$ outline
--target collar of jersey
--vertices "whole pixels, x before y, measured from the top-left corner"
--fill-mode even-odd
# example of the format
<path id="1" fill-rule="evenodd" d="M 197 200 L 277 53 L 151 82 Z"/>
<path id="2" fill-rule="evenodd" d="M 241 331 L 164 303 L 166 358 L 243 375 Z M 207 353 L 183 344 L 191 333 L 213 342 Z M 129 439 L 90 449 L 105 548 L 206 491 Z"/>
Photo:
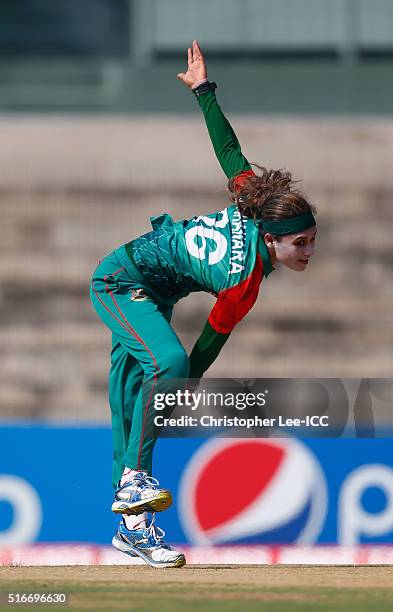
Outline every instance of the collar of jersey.
<path id="1" fill-rule="evenodd" d="M 271 262 L 271 258 L 266 245 L 262 236 L 259 236 L 258 251 L 261 256 L 263 263 L 263 273 L 266 279 L 273 270 L 274 272 L 274 268 Z"/>

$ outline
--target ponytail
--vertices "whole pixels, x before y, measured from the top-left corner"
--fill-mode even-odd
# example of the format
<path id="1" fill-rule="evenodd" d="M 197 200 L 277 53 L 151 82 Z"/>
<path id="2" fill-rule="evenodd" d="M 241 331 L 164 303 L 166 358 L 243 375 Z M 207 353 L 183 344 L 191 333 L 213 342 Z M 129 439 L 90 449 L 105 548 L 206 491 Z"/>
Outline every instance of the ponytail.
<path id="1" fill-rule="evenodd" d="M 256 220 L 275 221 L 280 221 L 311 212 L 315 212 L 315 207 L 310 204 L 301 192 L 294 188 L 295 183 L 290 172 L 281 170 L 269 170 L 264 167 L 256 165 L 261 174 L 246 176 L 240 186 L 236 176 L 229 180 L 228 184 L 231 200 L 236 203 L 243 216 Z"/>

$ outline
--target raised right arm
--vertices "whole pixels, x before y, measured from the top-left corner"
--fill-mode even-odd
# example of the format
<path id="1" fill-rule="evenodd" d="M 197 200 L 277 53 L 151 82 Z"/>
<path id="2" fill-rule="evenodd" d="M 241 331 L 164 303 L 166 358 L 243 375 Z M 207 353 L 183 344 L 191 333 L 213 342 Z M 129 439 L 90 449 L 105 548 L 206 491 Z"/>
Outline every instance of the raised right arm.
<path id="1" fill-rule="evenodd" d="M 217 101 L 214 91 L 209 91 L 198 95 L 198 86 L 195 91 L 197 96 L 198 102 L 203 113 L 210 138 L 217 158 L 224 172 L 228 179 L 241 174 L 254 175 L 250 164 L 242 152 L 240 144 L 229 122 L 223 113 Z"/>
<path id="2" fill-rule="evenodd" d="M 249 176 L 254 174 L 248 161 L 242 153 L 239 142 L 229 122 L 218 105 L 214 91 L 214 86 L 208 81 L 206 63 L 204 57 L 197 41 L 193 41 L 192 47 L 188 48 L 188 61 L 187 72 L 178 74 L 177 77 L 188 87 L 194 91 L 204 116 L 213 147 L 218 160 L 227 178 L 232 178 L 239 175 Z"/>

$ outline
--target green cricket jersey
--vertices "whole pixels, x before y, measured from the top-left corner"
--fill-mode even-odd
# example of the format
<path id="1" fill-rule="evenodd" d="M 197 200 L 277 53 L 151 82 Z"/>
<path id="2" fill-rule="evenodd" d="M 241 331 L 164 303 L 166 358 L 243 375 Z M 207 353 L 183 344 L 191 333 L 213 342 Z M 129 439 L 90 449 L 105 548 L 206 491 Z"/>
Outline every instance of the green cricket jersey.
<path id="1" fill-rule="evenodd" d="M 269 254 L 253 220 L 243 216 L 235 204 L 215 213 L 194 217 L 189 220 L 174 222 L 168 213 L 151 219 L 153 230 L 127 244 L 126 249 L 128 255 L 140 273 L 145 290 L 163 304 L 170 305 L 194 291 L 206 291 L 215 295 L 217 299 L 202 333 L 190 355 L 190 377 L 199 378 L 215 359 L 235 325 L 245 316 L 255 302 L 263 275 L 267 276 L 272 270 Z M 229 123 L 221 111 L 213 92 L 208 92 L 198 97 L 216 155 L 227 177 L 235 177 L 239 186 L 246 177 L 254 174 L 248 161 L 243 155 L 238 141 Z"/>

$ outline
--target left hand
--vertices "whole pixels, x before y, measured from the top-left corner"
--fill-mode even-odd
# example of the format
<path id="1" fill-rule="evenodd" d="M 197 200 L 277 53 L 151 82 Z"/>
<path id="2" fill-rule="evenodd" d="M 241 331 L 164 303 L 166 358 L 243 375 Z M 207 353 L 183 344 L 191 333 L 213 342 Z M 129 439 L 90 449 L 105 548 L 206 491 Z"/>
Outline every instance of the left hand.
<path id="1" fill-rule="evenodd" d="M 191 88 L 198 82 L 207 79 L 207 72 L 206 63 L 204 57 L 197 41 L 194 40 L 191 48 L 188 48 L 188 68 L 186 73 L 178 73 L 177 78 L 183 82 L 187 87 Z"/>

